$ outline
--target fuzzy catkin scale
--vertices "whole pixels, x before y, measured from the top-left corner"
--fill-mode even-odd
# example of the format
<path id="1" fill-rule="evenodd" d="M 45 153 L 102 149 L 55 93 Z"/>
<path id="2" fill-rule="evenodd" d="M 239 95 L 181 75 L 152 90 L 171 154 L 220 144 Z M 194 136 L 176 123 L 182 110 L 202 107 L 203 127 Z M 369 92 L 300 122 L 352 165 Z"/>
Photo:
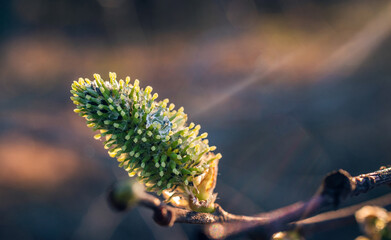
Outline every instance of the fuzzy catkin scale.
<path id="1" fill-rule="evenodd" d="M 138 79 L 131 84 L 129 79 L 117 81 L 115 73 L 110 73 L 110 82 L 105 82 L 98 74 L 94 74 L 95 81 L 80 78 L 78 82 L 73 82 L 71 91 L 73 95 L 71 98 L 77 107 L 75 111 L 81 116 L 86 118 L 88 126 L 95 130 L 99 130 L 99 134 L 95 135 L 96 139 L 103 139 L 105 148 L 109 150 L 109 154 L 120 162 L 119 166 L 124 168 L 130 176 L 137 175 L 139 180 L 144 183 L 148 191 L 153 191 L 160 194 L 165 190 L 198 197 L 198 201 L 207 201 L 211 194 L 205 197 L 201 195 L 197 186 L 205 173 L 210 168 L 210 164 L 220 159 L 222 155 L 210 153 L 216 148 L 208 146 L 207 133 L 199 134 L 200 126 L 193 123 L 187 124 L 187 116 L 183 111 L 183 107 L 176 110 L 174 104 L 168 105 L 169 99 L 157 101 L 158 94 L 152 94 L 152 88 L 148 86 L 144 89 L 140 88 Z"/>

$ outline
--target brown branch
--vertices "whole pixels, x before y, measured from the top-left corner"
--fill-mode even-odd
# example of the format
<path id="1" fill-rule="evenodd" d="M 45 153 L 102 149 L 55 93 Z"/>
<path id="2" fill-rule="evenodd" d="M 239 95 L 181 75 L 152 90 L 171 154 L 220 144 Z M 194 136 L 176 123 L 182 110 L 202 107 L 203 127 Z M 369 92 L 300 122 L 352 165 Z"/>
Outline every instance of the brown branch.
<path id="1" fill-rule="evenodd" d="M 263 213 L 256 216 L 261 217 L 266 217 L 267 221 L 244 223 L 240 222 L 236 224 L 213 224 L 204 228 L 208 236 L 213 239 L 218 239 L 237 234 L 250 234 L 255 235 L 259 238 L 269 239 L 273 233 L 286 229 L 288 224 L 312 216 L 321 210 L 328 206 L 338 207 L 339 203 L 347 198 L 361 194 L 381 185 L 391 183 L 391 168 L 384 168 L 378 171 L 353 177 L 347 172 L 343 170 L 339 170 L 331 173 L 326 176 L 319 191 L 311 199 L 306 202 L 300 202 L 284 208 L 275 210 L 268 213 Z M 219 231 L 214 230 L 218 227 Z"/>
<path id="2" fill-rule="evenodd" d="M 258 216 L 244 216 L 231 214 L 222 209 L 218 204 L 215 204 L 216 208 L 214 213 L 204 213 L 196 212 L 185 209 L 169 206 L 156 197 L 150 194 L 146 193 L 138 183 L 131 181 L 123 181 L 115 184 L 109 189 L 108 198 L 110 204 L 115 210 L 123 211 L 137 205 L 149 208 L 155 213 L 153 217 L 156 223 L 163 226 L 171 226 L 175 223 L 200 224 L 222 223 L 239 222 L 262 222 L 266 218 Z"/>
<path id="3" fill-rule="evenodd" d="M 391 207 L 391 194 L 387 194 L 387 195 L 348 207 L 335 211 L 331 211 L 324 213 L 290 224 L 286 230 L 290 230 L 295 229 L 299 230 L 302 235 L 306 237 L 320 232 L 340 228 L 351 224 L 355 224 L 356 222 L 354 214 L 358 210 L 363 207 L 368 205 L 375 206 L 380 206 L 385 208 L 389 210 Z"/>
<path id="4" fill-rule="evenodd" d="M 282 208 L 273 211 L 252 216 L 243 216 L 231 214 L 223 210 L 217 203 L 215 213 L 200 213 L 170 206 L 163 203 L 157 198 L 142 191 L 137 192 L 138 204 L 149 208 L 154 211 L 154 220 L 159 224 L 165 226 L 171 226 L 175 223 L 206 224 L 205 231 L 208 237 L 212 239 L 219 239 L 238 234 L 255 234 L 259 238 L 269 239 L 273 233 L 295 227 L 309 228 L 309 223 L 299 221 L 313 215 L 328 206 L 338 207 L 339 203 L 349 197 L 356 196 L 381 185 L 391 183 L 391 168 L 384 168 L 378 171 L 353 177 L 347 172 L 343 170 L 335 171 L 326 176 L 319 191 L 309 200 L 305 202 L 301 202 Z M 118 209 L 123 209 L 130 206 L 129 201 L 120 191 L 127 188 L 117 187 L 111 189 L 109 196 L 110 202 Z"/>
<path id="5" fill-rule="evenodd" d="M 381 170 L 366 174 L 362 174 L 353 178 L 352 181 L 356 183 L 356 187 L 352 193 L 352 195 L 358 195 L 358 194 L 367 192 L 369 190 L 381 185 L 386 184 L 390 184 L 391 174 L 391 168 L 381 167 Z"/>

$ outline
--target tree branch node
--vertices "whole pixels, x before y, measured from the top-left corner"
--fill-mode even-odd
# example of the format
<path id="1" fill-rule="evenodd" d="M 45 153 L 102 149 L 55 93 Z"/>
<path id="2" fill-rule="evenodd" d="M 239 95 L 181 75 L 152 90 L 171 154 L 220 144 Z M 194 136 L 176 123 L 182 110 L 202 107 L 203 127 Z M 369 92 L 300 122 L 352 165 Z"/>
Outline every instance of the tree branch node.
<path id="1" fill-rule="evenodd" d="M 330 197 L 332 203 L 335 209 L 338 207 L 339 203 L 345 199 L 355 190 L 356 186 L 355 182 L 351 180 L 352 178 L 350 174 L 344 170 L 340 169 L 330 173 L 324 178 L 321 190 L 321 195 L 325 197 Z"/>

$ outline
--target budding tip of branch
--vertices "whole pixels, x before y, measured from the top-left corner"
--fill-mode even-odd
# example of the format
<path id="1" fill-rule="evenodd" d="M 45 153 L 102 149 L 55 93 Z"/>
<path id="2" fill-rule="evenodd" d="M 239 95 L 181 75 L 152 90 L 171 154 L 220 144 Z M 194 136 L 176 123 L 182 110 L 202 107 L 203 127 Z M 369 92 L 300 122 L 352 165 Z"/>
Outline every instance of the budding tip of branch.
<path id="1" fill-rule="evenodd" d="M 223 239 L 225 235 L 225 228 L 223 224 L 219 223 L 214 223 L 210 225 L 209 225 L 205 228 L 205 232 L 206 236 L 210 239 Z"/>
<path id="2" fill-rule="evenodd" d="M 141 199 L 143 192 L 144 194 L 144 189 L 142 185 L 137 182 L 133 180 L 128 180 L 115 183 L 108 189 L 108 201 L 110 206 L 114 209 L 118 211 L 123 211 L 131 208 L 137 205 Z"/>
<path id="3" fill-rule="evenodd" d="M 162 226 L 168 226 L 170 227 L 174 225 L 175 221 L 175 212 L 172 211 L 165 206 L 160 206 L 156 209 L 154 209 L 154 213 L 153 218 L 156 223 Z"/>
<path id="4" fill-rule="evenodd" d="M 335 208 L 337 208 L 340 202 L 344 199 L 355 189 L 355 185 L 350 174 L 346 171 L 341 169 L 340 170 L 334 171 L 328 174 L 323 181 L 321 193 L 321 195 L 331 197 Z"/>

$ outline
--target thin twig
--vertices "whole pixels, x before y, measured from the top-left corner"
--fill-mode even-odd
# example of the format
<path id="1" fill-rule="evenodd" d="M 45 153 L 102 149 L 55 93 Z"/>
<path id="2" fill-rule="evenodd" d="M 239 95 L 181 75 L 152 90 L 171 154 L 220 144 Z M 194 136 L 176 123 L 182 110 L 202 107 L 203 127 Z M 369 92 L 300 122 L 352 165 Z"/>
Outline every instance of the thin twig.
<path id="1" fill-rule="evenodd" d="M 175 223 L 206 224 L 205 231 L 207 236 L 212 239 L 219 239 L 238 234 L 255 234 L 258 238 L 269 239 L 273 233 L 295 227 L 310 228 L 310 222 L 300 221 L 314 215 L 326 207 L 331 206 L 338 207 L 339 203 L 349 197 L 356 196 L 369 190 L 382 185 L 391 183 L 391 168 L 382 168 L 381 170 L 353 177 L 347 172 L 343 170 L 339 170 L 331 173 L 326 176 L 319 191 L 310 199 L 305 202 L 299 202 L 286 207 L 253 216 L 244 216 L 231 214 L 223 210 L 217 203 L 215 213 L 200 213 L 170 206 L 163 203 L 157 198 L 144 192 L 139 195 L 139 204 L 154 210 L 154 220 L 159 224 L 165 226 L 171 226 Z M 121 209 L 124 206 L 120 205 Z"/>
<path id="2" fill-rule="evenodd" d="M 391 168 L 385 168 L 374 172 L 360 175 L 352 178 L 349 173 L 343 170 L 339 170 L 331 173 L 326 176 L 319 191 L 309 200 L 305 202 L 300 202 L 284 208 L 275 210 L 265 214 L 258 214 L 259 217 L 268 217 L 267 221 L 252 222 L 248 223 L 240 222 L 237 224 L 214 224 L 205 227 L 206 234 L 212 239 L 218 239 L 225 238 L 232 235 L 239 234 L 250 234 L 255 235 L 259 238 L 269 239 L 273 233 L 284 230 L 288 224 L 312 216 L 321 210 L 328 206 L 338 207 L 339 203 L 347 198 L 361 194 L 381 185 L 391 183 Z"/>
<path id="3" fill-rule="evenodd" d="M 343 227 L 352 224 L 356 223 L 355 217 L 354 215 L 356 211 L 363 207 L 368 205 L 375 206 L 380 206 L 390 210 L 391 206 L 391 194 L 388 194 L 381 197 L 367 201 L 335 211 L 331 211 L 324 213 L 290 224 L 286 230 L 298 229 L 303 236 L 309 236 L 320 232 Z"/>

